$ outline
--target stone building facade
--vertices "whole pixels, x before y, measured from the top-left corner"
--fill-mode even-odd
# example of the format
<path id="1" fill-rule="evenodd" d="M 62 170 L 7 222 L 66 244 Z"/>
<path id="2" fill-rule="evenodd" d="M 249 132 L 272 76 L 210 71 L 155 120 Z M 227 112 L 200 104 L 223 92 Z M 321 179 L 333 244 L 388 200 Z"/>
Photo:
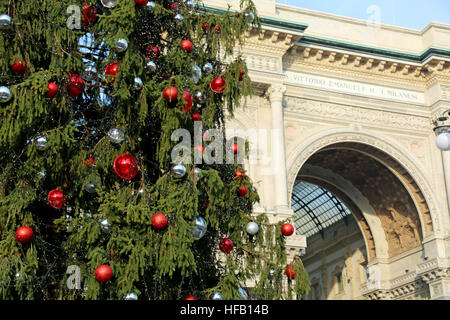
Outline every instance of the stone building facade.
<path id="1" fill-rule="evenodd" d="M 306 299 L 450 299 L 450 152 L 442 152 L 436 147 L 432 121 L 450 107 L 450 24 L 431 23 L 421 31 L 380 24 L 279 4 L 271 0 L 254 0 L 262 20 L 262 33 L 251 32 L 246 35 L 245 45 L 239 49 L 245 58 L 255 91 L 254 95 L 227 125 L 227 135 L 244 137 L 247 132 L 254 132 L 257 139 L 250 142 L 250 148 L 256 151 L 256 158 L 247 161 L 245 168 L 257 187 L 262 201 L 254 208 L 255 214 L 266 212 L 274 221 L 289 218 L 295 221 L 301 213 L 293 209 L 294 187 L 298 182 L 307 182 L 330 192 L 348 208 L 352 214 L 308 237 L 298 233 L 288 239 L 290 255 L 298 255 L 306 247 L 306 254 L 302 258 L 310 276 L 312 290 Z M 229 3 L 236 9 L 239 1 L 205 0 L 205 5 L 220 11 Z"/>

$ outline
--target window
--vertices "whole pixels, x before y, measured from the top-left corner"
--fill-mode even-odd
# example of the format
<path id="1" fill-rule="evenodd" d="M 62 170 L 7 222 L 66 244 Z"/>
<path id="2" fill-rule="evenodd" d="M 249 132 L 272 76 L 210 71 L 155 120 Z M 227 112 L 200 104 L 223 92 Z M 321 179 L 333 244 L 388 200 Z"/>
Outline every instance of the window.
<path id="1" fill-rule="evenodd" d="M 338 293 L 342 293 L 344 290 L 342 278 L 342 272 L 337 274 L 336 274 L 335 278 L 336 278 L 337 287 Z"/>
<path id="2" fill-rule="evenodd" d="M 318 283 L 317 283 L 312 286 L 312 296 L 313 300 L 320 300 L 320 288 Z"/>

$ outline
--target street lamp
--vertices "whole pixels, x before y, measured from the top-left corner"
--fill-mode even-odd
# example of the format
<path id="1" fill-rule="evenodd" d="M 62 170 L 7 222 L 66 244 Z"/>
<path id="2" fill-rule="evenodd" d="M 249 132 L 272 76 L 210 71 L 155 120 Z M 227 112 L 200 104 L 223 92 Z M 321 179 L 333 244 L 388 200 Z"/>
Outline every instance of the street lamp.
<path id="1" fill-rule="evenodd" d="M 449 109 L 445 111 L 444 111 L 440 117 L 433 121 L 433 123 L 435 126 L 433 130 L 435 133 L 437 137 L 436 138 L 436 144 L 438 148 L 442 151 L 446 151 L 450 150 L 450 120 L 449 122 L 450 114 L 450 109 Z"/>

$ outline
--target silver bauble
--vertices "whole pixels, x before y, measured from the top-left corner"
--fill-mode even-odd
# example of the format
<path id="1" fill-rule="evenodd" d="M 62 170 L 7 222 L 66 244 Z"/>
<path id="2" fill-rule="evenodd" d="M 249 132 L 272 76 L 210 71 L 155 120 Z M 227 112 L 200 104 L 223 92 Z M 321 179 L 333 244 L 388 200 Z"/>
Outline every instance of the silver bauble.
<path id="1" fill-rule="evenodd" d="M 122 38 L 121 38 L 117 40 L 115 47 L 114 47 L 116 51 L 121 52 L 122 52 L 126 51 L 128 47 L 128 43 L 126 39 Z"/>
<path id="2" fill-rule="evenodd" d="M 259 231 L 259 227 L 257 223 L 253 222 L 249 222 L 247 225 L 246 230 L 249 235 L 256 235 Z"/>
<path id="3" fill-rule="evenodd" d="M 8 88 L 4 86 L 0 86 L 0 102 L 4 102 L 8 101 L 11 97 L 11 93 L 9 89 L 10 88 Z"/>
<path id="4" fill-rule="evenodd" d="M 39 179 L 42 180 L 44 179 L 46 175 L 46 171 L 44 170 L 43 170 L 39 172 Z"/>
<path id="5" fill-rule="evenodd" d="M 102 5 L 107 8 L 112 8 L 116 5 L 119 0 L 101 0 Z"/>
<path id="6" fill-rule="evenodd" d="M 194 97 L 197 102 L 201 102 L 203 100 L 202 93 L 201 91 L 196 91 L 194 95 Z"/>
<path id="7" fill-rule="evenodd" d="M 274 269 L 270 269 L 269 272 L 269 279 L 272 279 L 273 278 L 275 274 L 275 270 Z"/>
<path id="8" fill-rule="evenodd" d="M 175 176 L 179 177 L 183 177 L 186 173 L 186 167 L 182 164 L 177 164 L 172 167 L 172 171 L 175 175 Z"/>
<path id="9" fill-rule="evenodd" d="M 207 230 L 207 224 L 206 220 L 202 217 L 198 216 L 195 216 L 194 219 L 194 223 L 193 238 L 197 240 L 201 239 L 205 234 Z"/>
<path id="10" fill-rule="evenodd" d="M 3 14 L 1 15 L 0 16 L 0 28 L 5 28 L 11 25 L 12 24 L 12 20 L 10 16 Z"/>
<path id="11" fill-rule="evenodd" d="M 203 71 L 206 72 L 211 72 L 213 69 L 213 65 L 211 63 L 207 62 L 203 67 Z"/>
<path id="12" fill-rule="evenodd" d="M 136 293 L 128 293 L 125 297 L 124 299 L 127 300 L 138 300 L 138 297 Z"/>
<path id="13" fill-rule="evenodd" d="M 211 297 L 211 300 L 223 300 L 223 298 L 221 294 L 222 293 L 216 292 L 214 292 Z"/>
<path id="14" fill-rule="evenodd" d="M 177 14 L 174 18 L 176 23 L 178 24 L 176 25 L 181 25 L 183 21 L 184 18 L 183 17 L 181 14 Z"/>
<path id="15" fill-rule="evenodd" d="M 146 5 L 146 7 L 145 7 L 149 12 L 153 12 L 155 8 L 155 3 L 153 1 L 149 1 Z"/>
<path id="16" fill-rule="evenodd" d="M 110 224 L 108 220 L 106 218 L 104 219 L 100 222 L 102 228 L 106 230 L 110 228 Z"/>
<path id="17" fill-rule="evenodd" d="M 193 0 L 187 0 L 186 2 L 186 6 L 190 9 L 191 9 L 195 8 L 196 4 L 197 3 Z"/>
<path id="18" fill-rule="evenodd" d="M 198 177 L 201 173 L 201 169 L 199 168 L 195 168 L 194 171 L 194 172 Z"/>
<path id="19" fill-rule="evenodd" d="M 138 90 L 142 88 L 143 86 L 143 82 L 141 78 L 137 77 L 134 78 L 134 83 L 133 85 L 134 89 Z"/>
<path id="20" fill-rule="evenodd" d="M 202 75 L 202 72 L 200 67 L 196 65 L 195 64 L 192 68 L 193 72 L 192 76 L 192 80 L 196 85 L 200 79 Z"/>
<path id="21" fill-rule="evenodd" d="M 108 136 L 109 139 L 112 143 L 119 144 L 125 140 L 125 135 L 123 131 L 121 129 L 117 128 L 114 128 L 110 130 L 109 129 Z"/>
<path id="22" fill-rule="evenodd" d="M 255 18 L 254 13 L 252 12 L 248 13 L 245 13 L 246 18 L 247 17 L 250 16 L 251 20 L 251 22 L 253 22 Z"/>
<path id="23" fill-rule="evenodd" d="M 98 75 L 96 68 L 93 66 L 87 66 L 84 70 L 81 76 L 83 80 L 84 80 L 88 82 L 96 80 L 96 79 Z"/>
<path id="24" fill-rule="evenodd" d="M 152 61 L 148 61 L 146 64 L 146 68 L 150 71 L 152 72 L 156 71 L 157 67 L 155 63 Z"/>
<path id="25" fill-rule="evenodd" d="M 138 195 L 140 195 L 140 196 L 144 194 L 144 189 L 140 188 L 138 191 Z"/>
<path id="26" fill-rule="evenodd" d="M 20 273 L 18 271 L 15 275 L 16 278 L 19 278 L 20 277 Z"/>
<path id="27" fill-rule="evenodd" d="M 240 296 L 240 300 L 248 300 L 248 297 L 249 299 L 247 292 L 242 288 L 237 289 L 239 290 Z"/>
<path id="28" fill-rule="evenodd" d="M 35 139 L 35 143 L 36 147 L 40 150 L 45 150 L 47 142 L 47 138 L 44 136 L 40 136 Z"/>
<path id="29" fill-rule="evenodd" d="M 95 193 L 96 191 L 96 187 L 97 187 L 96 183 L 92 182 L 90 182 L 85 186 L 84 190 L 89 193 Z"/>

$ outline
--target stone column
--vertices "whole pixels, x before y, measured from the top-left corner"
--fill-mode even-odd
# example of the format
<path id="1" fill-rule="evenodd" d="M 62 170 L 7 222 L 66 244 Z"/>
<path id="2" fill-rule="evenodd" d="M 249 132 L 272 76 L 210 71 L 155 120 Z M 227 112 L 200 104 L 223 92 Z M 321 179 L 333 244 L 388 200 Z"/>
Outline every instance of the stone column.
<path id="1" fill-rule="evenodd" d="M 283 108 L 282 104 L 283 96 L 286 90 L 286 86 L 279 84 L 275 84 L 268 88 L 267 92 L 271 105 L 272 126 L 271 127 L 271 138 L 272 172 L 274 183 L 273 187 L 274 197 L 274 208 L 277 213 L 292 215 L 292 211 L 289 209 L 288 202 L 287 176 L 284 131 L 285 131 L 284 124 Z"/>

